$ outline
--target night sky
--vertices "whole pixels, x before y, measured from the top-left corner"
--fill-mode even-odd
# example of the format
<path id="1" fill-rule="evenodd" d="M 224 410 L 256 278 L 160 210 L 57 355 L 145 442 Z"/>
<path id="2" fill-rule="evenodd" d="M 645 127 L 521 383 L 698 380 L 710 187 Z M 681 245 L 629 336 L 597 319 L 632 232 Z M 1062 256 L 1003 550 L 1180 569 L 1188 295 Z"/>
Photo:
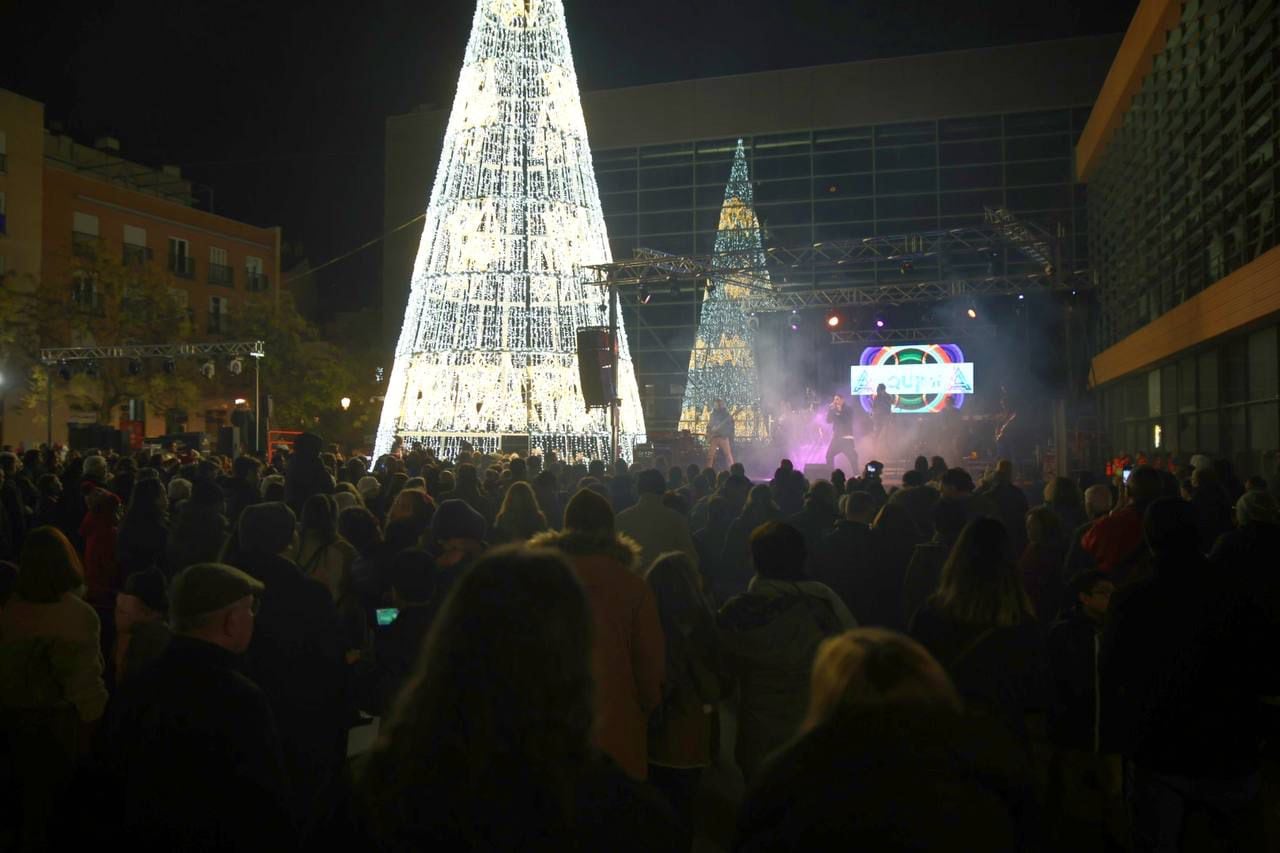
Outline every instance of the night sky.
<path id="1" fill-rule="evenodd" d="M 474 0 L 367 0 L 361 3 L 163 0 L 92 4 L 68 0 L 0 1 L 8 43 L 0 46 L 0 85 L 46 103 L 46 121 L 59 123 L 81 142 L 109 133 L 121 139 L 123 155 L 151 165 L 175 163 L 193 180 L 212 187 L 215 212 L 263 225 L 283 225 L 287 242 L 298 242 L 314 265 L 341 254 L 381 233 L 383 118 L 425 104 L 450 105 L 474 9 Z M 691 0 L 564 0 L 581 87 L 588 90 L 863 59 L 1124 31 L 1137 0 L 983 0 L 979 2 L 903 1 L 746 0 L 726 3 Z M 378 251 L 375 247 L 329 268 L 321 285 L 338 307 L 377 305 Z"/>

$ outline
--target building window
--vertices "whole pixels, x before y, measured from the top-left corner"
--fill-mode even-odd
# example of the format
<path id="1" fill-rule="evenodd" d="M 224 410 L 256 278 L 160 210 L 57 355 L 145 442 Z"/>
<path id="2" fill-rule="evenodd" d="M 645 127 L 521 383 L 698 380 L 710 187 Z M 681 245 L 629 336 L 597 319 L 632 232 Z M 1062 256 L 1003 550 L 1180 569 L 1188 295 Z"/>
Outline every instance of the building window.
<path id="1" fill-rule="evenodd" d="M 129 225 L 123 225 L 123 234 L 122 259 L 127 265 L 137 265 L 150 260 L 152 256 L 151 250 L 147 246 L 146 229 Z"/>
<path id="2" fill-rule="evenodd" d="M 233 286 L 233 272 L 228 262 L 228 253 L 224 248 L 210 246 L 210 253 L 208 279 L 210 284 Z"/>
<path id="3" fill-rule="evenodd" d="M 76 274 L 73 279 L 71 286 L 71 298 L 73 306 L 80 311 L 95 314 L 101 314 L 102 310 L 100 295 L 95 281 L 90 277 L 83 274 Z"/>
<path id="4" fill-rule="evenodd" d="M 169 237 L 169 271 L 178 277 L 189 278 L 194 278 L 194 260 L 190 255 L 190 249 L 189 242 L 183 238 Z"/>
<path id="5" fill-rule="evenodd" d="M 260 257 L 248 256 L 246 260 L 246 289 L 252 292 L 266 291 L 270 285 L 263 271 L 263 262 Z"/>
<path id="6" fill-rule="evenodd" d="M 229 312 L 229 300 L 225 297 L 214 296 L 209 298 L 208 332 L 221 334 L 229 330 L 228 316 Z"/>
<path id="7" fill-rule="evenodd" d="M 99 221 L 96 215 L 73 211 L 72 244 L 73 254 L 82 258 L 91 259 L 96 256 L 96 248 L 99 235 Z"/>
<path id="8" fill-rule="evenodd" d="M 7 146 L 5 132 L 0 129 L 0 174 L 5 174 L 7 170 Z"/>
<path id="9" fill-rule="evenodd" d="M 0 234 L 4 234 L 7 233 L 6 213 L 6 197 L 4 192 L 0 190 Z M 0 173 L 2 173 L 3 169 L 0 169 Z"/>

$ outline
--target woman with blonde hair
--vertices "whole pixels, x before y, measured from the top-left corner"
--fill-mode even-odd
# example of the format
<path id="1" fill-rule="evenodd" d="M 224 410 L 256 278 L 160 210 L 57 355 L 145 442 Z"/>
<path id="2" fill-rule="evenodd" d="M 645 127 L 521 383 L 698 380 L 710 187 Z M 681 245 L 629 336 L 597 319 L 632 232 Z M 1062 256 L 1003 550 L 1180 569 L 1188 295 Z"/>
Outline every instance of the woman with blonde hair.
<path id="1" fill-rule="evenodd" d="M 771 757 L 755 778 L 741 810 L 734 851 L 794 851 L 844 848 L 855 837 L 860 848 L 883 850 L 1016 850 L 1023 845 L 1016 815 L 1023 813 L 1031 797 L 1025 767 L 1011 741 L 999 731 L 979 733 L 961 712 L 961 700 L 945 671 L 923 646 L 902 634 L 883 628 L 857 628 L 828 639 L 819 647 L 812 670 L 810 710 L 796 739 Z"/>
<path id="2" fill-rule="evenodd" d="M 525 481 L 516 481 L 509 487 L 494 522 L 495 544 L 523 542 L 535 535 L 548 529 L 547 520 L 529 483 Z"/>

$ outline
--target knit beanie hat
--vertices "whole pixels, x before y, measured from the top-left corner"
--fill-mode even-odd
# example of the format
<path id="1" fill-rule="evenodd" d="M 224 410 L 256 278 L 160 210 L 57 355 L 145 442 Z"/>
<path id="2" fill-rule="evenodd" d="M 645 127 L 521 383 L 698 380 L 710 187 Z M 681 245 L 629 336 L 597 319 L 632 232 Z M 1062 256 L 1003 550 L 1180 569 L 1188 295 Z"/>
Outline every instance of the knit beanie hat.
<path id="1" fill-rule="evenodd" d="M 442 502 L 431 519 L 431 536 L 437 542 L 453 539 L 468 539 L 478 541 L 484 540 L 487 525 L 485 519 L 465 502 L 458 499 L 450 499 Z"/>
<path id="2" fill-rule="evenodd" d="M 613 535 L 615 531 L 613 510 L 607 499 L 591 489 L 580 489 L 570 500 L 565 509 L 564 520 L 564 527 L 569 530 L 590 533 Z"/>

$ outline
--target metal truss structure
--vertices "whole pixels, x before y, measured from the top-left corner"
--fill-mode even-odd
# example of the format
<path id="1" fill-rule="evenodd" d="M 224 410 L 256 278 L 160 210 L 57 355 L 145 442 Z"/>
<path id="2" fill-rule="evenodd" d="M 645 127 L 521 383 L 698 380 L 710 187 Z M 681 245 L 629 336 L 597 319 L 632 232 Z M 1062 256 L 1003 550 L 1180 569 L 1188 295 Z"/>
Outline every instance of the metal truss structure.
<path id="1" fill-rule="evenodd" d="M 988 338 L 997 334 L 996 326 L 988 324 L 962 324 L 953 326 L 939 327 L 935 326 L 925 327 L 879 328 L 841 330 L 831 331 L 831 342 L 835 344 L 877 344 L 910 343 L 939 340 L 950 341 L 967 338 L 981 337 Z"/>
<path id="2" fill-rule="evenodd" d="M 247 342 L 237 342 L 74 347 L 41 349 L 40 356 L 42 363 L 49 365 L 62 362 L 95 360 L 158 358 L 191 358 L 221 356 L 247 356 L 257 359 L 265 356 L 264 342 L 260 341 Z"/>
<path id="3" fill-rule="evenodd" d="M 797 248 L 775 247 L 766 249 L 766 268 L 760 268 L 749 250 L 700 255 L 672 255 L 647 249 L 636 249 L 634 258 L 585 267 L 624 294 L 716 275 L 756 292 L 747 302 L 747 311 L 766 312 L 808 307 L 832 307 L 938 301 L 963 297 L 1012 296 L 1033 291 L 1084 289 L 1091 284 L 1084 271 L 1064 272 L 1057 263 L 1059 238 L 1033 224 L 1021 222 L 1005 209 L 987 209 L 983 225 L 909 234 L 823 242 Z M 792 278 L 809 278 L 808 284 L 788 284 Z M 643 292 L 633 302 L 647 304 Z"/>

